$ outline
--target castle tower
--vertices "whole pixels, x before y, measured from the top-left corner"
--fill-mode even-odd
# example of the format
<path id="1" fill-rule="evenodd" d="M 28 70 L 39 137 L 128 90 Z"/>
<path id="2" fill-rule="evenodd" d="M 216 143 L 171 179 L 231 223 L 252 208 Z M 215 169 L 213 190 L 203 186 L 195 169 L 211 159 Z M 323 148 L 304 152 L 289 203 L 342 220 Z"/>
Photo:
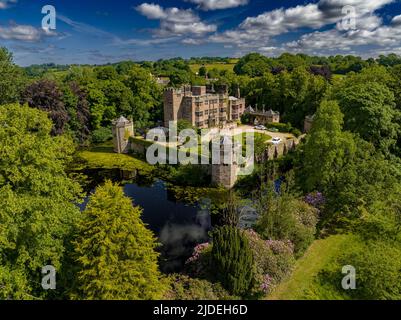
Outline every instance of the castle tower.
<path id="1" fill-rule="evenodd" d="M 223 136 L 220 141 L 220 164 L 212 164 L 212 184 L 220 185 L 230 190 L 235 184 L 237 180 L 238 167 L 237 156 L 238 148 L 237 144 L 233 142 L 233 137 Z"/>
<path id="2" fill-rule="evenodd" d="M 119 153 L 128 153 L 130 145 L 129 141 L 129 137 L 134 136 L 134 129 L 133 122 L 129 120 L 122 116 L 120 118 L 112 122 L 113 142 L 114 148 L 114 152 Z"/>
<path id="3" fill-rule="evenodd" d="M 190 89 L 186 86 L 181 89 L 167 88 L 164 92 L 164 126 L 167 127 L 169 126 L 169 122 L 172 121 L 177 122 L 182 116 L 182 110 L 181 112 L 182 102 L 184 97 L 191 93 Z"/>

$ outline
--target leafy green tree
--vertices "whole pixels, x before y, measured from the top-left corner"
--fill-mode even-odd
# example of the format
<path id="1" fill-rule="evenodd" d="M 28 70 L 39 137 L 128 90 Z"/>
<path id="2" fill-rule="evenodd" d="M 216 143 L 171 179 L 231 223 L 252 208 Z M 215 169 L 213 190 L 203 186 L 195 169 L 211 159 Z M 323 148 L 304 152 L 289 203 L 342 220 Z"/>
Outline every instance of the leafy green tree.
<path id="1" fill-rule="evenodd" d="M 131 113 L 137 127 L 143 127 L 147 125 L 156 118 L 161 118 L 162 114 L 162 89 L 158 86 L 153 77 L 149 72 L 149 71 L 138 66 L 134 66 L 129 72 L 128 77 L 125 81 L 125 85 L 132 91 L 133 97 L 132 109 Z"/>
<path id="2" fill-rule="evenodd" d="M 56 268 L 60 282 L 65 276 L 61 271 L 63 260 L 66 254 L 68 238 L 75 230 L 75 226 L 80 216 L 79 210 L 75 204 L 80 202 L 80 187 L 65 174 L 66 165 L 71 161 L 71 156 L 74 150 L 72 141 L 62 136 L 52 137 L 50 133 L 52 129 L 52 124 L 46 113 L 29 107 L 13 104 L 0 107 L 0 266 L 0 298 L 6 299 L 31 298 L 41 298 L 48 297 L 51 293 L 46 292 L 40 287 L 41 279 L 41 267 L 48 265 L 52 265 Z"/>
<path id="3" fill-rule="evenodd" d="M 294 252 L 298 257 L 303 254 L 314 239 L 318 217 L 317 210 L 303 201 L 297 198 L 290 189 L 294 188 L 291 181 L 291 177 L 287 176 L 289 181 L 281 184 L 279 197 L 277 194 L 272 180 L 262 186 L 259 192 L 256 194 L 257 198 L 256 206 L 259 216 L 255 229 L 264 239 L 271 240 L 279 240 L 290 241 L 294 246 Z"/>
<path id="4" fill-rule="evenodd" d="M 87 98 L 89 103 L 91 116 L 91 125 L 94 130 L 98 129 L 105 125 L 109 125 L 113 119 L 117 116 L 116 111 L 114 107 L 107 104 L 107 99 L 105 95 L 102 90 L 100 82 L 92 82 L 87 85 L 85 89 L 87 94 Z"/>
<path id="5" fill-rule="evenodd" d="M 13 58 L 11 53 L 5 48 L 0 47 L 0 105 L 4 104 L 17 102 L 19 99 L 20 91 L 25 81 L 22 70 L 16 66 L 13 62 Z"/>
<path id="6" fill-rule="evenodd" d="M 342 131 L 343 121 L 343 115 L 337 102 L 333 101 L 323 101 L 316 114 L 311 132 L 307 137 L 306 143 L 303 147 L 303 186 L 307 192 L 317 190 L 324 191 L 330 188 L 335 179 L 336 175 L 354 155 L 356 147 L 353 139 L 352 134 Z"/>
<path id="7" fill-rule="evenodd" d="M 258 53 L 250 53 L 240 59 L 234 68 L 234 72 L 238 75 L 247 75 L 251 77 L 255 77 L 262 76 L 265 72 L 270 72 L 271 68 L 271 61 L 266 57 Z"/>
<path id="8" fill-rule="evenodd" d="M 129 118 L 134 107 L 134 99 L 132 91 L 124 85 L 124 83 L 118 80 L 105 80 L 107 81 L 102 81 L 100 85 L 103 93 L 104 93 L 106 100 L 106 104 L 114 109 L 116 115 L 124 115 Z"/>
<path id="9" fill-rule="evenodd" d="M 367 141 L 372 143 L 385 152 L 388 152 L 396 142 L 399 125 L 394 121 L 397 114 L 394 101 L 394 94 L 383 84 L 375 82 L 368 82 L 364 84 L 356 84 L 342 90 L 337 96 L 338 101 L 344 114 L 344 128 L 358 134 Z"/>
<path id="10" fill-rule="evenodd" d="M 382 55 L 381 54 L 377 60 L 377 61 L 380 65 L 387 66 L 392 66 L 401 65 L 401 58 L 400 56 L 393 53 L 386 56 Z"/>
<path id="11" fill-rule="evenodd" d="M 303 67 L 298 67 L 290 72 L 284 71 L 275 76 L 269 72 L 265 73 L 262 77 L 252 79 L 248 84 L 244 91 L 246 95 L 247 103 L 254 106 L 257 105 L 260 111 L 264 105 L 266 111 L 270 108 L 280 112 L 282 116 L 282 120 L 290 123 L 299 128 L 303 127 L 305 116 L 314 114 L 326 94 L 328 87 L 328 83 L 323 77 L 314 75 L 309 72 Z"/>
<path id="12" fill-rule="evenodd" d="M 75 244 L 80 270 L 78 274 L 80 296 L 85 299 L 103 299 L 120 300 L 157 299 L 161 297 L 165 288 L 157 264 L 158 255 L 155 251 L 157 244 L 152 232 L 148 230 L 140 218 L 141 212 L 140 207 L 133 207 L 131 200 L 124 196 L 122 188 L 108 181 L 103 186 L 99 186 L 96 191 L 90 198 L 88 205 L 84 212 L 85 217 L 79 227 L 80 234 Z"/>
<path id="13" fill-rule="evenodd" d="M 175 87 L 179 87 L 186 84 L 190 84 L 191 80 L 191 74 L 185 71 L 181 70 L 178 70 L 170 74 L 170 84 Z"/>
<path id="14" fill-rule="evenodd" d="M 354 156 L 348 160 L 346 164 L 334 174 L 331 185 L 324 190 L 327 199 L 327 203 L 324 215 L 324 222 L 332 225 L 339 229 L 344 228 L 355 230 L 354 223 L 364 223 L 364 217 L 370 217 L 370 229 L 379 228 L 375 231 L 379 234 L 384 232 L 379 231 L 381 223 L 385 223 L 386 220 L 396 220 L 393 206 L 399 203 L 398 198 L 401 198 L 399 182 L 401 178 L 401 171 L 397 162 L 386 159 L 384 155 L 376 150 L 374 146 L 359 138 L 353 137 L 357 147 Z M 390 232 L 386 230 L 387 234 L 386 238 L 390 238 Z M 365 208 L 371 215 L 364 214 Z M 375 221 L 375 227 L 373 227 L 372 221 Z"/>
<path id="15" fill-rule="evenodd" d="M 203 66 L 199 68 L 199 70 L 198 75 L 202 77 L 205 77 L 207 74 L 207 70 L 205 66 Z"/>
<path id="16" fill-rule="evenodd" d="M 118 74 L 116 70 L 113 66 L 106 66 L 102 67 L 98 67 L 94 69 L 97 79 L 102 80 L 117 80 L 118 78 Z"/>
<path id="17" fill-rule="evenodd" d="M 247 239 L 240 230 L 234 227 L 226 226 L 218 228 L 214 231 L 213 236 L 212 261 L 213 266 L 216 268 L 217 278 L 225 288 L 235 295 L 246 295 L 251 288 L 253 276 L 253 256 Z"/>
<path id="18" fill-rule="evenodd" d="M 276 63 L 277 63 L 282 66 L 284 66 L 287 70 L 291 71 L 299 67 L 304 67 L 303 70 L 307 64 L 307 56 L 305 55 L 295 55 L 288 53 L 283 53 L 281 56 L 276 59 Z"/>
<path id="19" fill-rule="evenodd" d="M 393 77 L 393 86 L 392 90 L 395 96 L 395 100 L 397 108 L 397 109 L 401 111 L 401 64 L 400 64 L 398 65 L 397 65 L 391 69 L 391 73 Z"/>

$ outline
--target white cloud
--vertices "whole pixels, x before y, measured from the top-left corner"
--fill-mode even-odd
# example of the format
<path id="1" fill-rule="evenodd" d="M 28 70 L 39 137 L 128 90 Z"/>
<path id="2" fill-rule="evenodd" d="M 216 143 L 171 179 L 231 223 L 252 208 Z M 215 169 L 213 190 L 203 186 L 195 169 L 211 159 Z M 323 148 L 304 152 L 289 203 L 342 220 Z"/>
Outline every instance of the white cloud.
<path id="1" fill-rule="evenodd" d="M 373 12 L 395 1 L 396 0 L 320 0 L 318 4 L 319 11 L 322 11 L 327 19 L 334 18 L 339 18 L 343 17 L 342 9 L 346 6 L 352 6 L 356 9 L 357 16 L 365 15 Z"/>
<path id="2" fill-rule="evenodd" d="M 0 26 L 0 39 L 7 40 L 14 40 L 30 42 L 35 42 L 40 40 L 46 36 L 56 36 L 56 33 L 49 30 L 45 30 L 28 25 L 11 24 L 11 25 L 4 27 Z"/>
<path id="3" fill-rule="evenodd" d="M 187 0 L 187 1 L 192 3 L 197 4 L 200 9 L 205 11 L 214 10 L 233 8 L 246 5 L 249 3 L 249 0 Z"/>
<path id="4" fill-rule="evenodd" d="M 397 26 L 401 25 L 401 15 L 400 15 L 393 17 L 393 18 L 391 22 L 392 25 Z"/>
<path id="5" fill-rule="evenodd" d="M 289 8 L 282 8 L 263 13 L 255 17 L 248 17 L 235 29 L 212 35 L 210 41 L 218 43 L 234 43 L 241 49 L 253 49 L 263 52 L 275 50 L 265 50 L 272 48 L 272 38 L 282 34 L 303 29 L 317 30 L 333 24 L 334 28 L 328 31 L 305 34 L 298 40 L 285 44 L 286 49 L 299 50 L 318 49 L 318 46 L 348 49 L 353 46 L 371 43 L 392 43 L 396 37 L 397 32 L 391 31 L 382 26 L 383 22 L 374 12 L 396 0 L 321 0 L 317 3 L 312 3 Z M 355 7 L 356 30 L 345 32 L 341 32 L 340 24 L 345 17 L 343 6 L 351 6 Z M 401 25 L 401 16 L 393 18 L 392 25 Z M 382 36 L 382 40 L 374 38 Z"/>
<path id="6" fill-rule="evenodd" d="M 187 38 L 180 41 L 184 44 L 189 45 L 199 45 L 204 43 L 205 42 L 200 39 Z"/>
<path id="7" fill-rule="evenodd" d="M 205 34 L 214 32 L 217 30 L 217 26 L 213 24 L 207 24 L 201 21 L 198 15 L 197 15 L 190 9 L 185 10 L 174 7 L 172 8 L 162 8 L 161 6 L 154 4 L 144 3 L 136 7 L 137 11 L 149 19 L 160 20 L 160 28 L 156 31 L 156 35 L 160 36 L 183 35 L 190 35 L 201 36 Z"/>
<path id="8" fill-rule="evenodd" d="M 135 8 L 138 11 L 143 15 L 150 19 L 161 19 L 166 17 L 166 13 L 165 13 L 163 8 L 159 5 L 153 4 L 144 3 Z"/>
<path id="9" fill-rule="evenodd" d="M 300 5 L 293 8 L 285 9 L 281 8 L 273 11 L 267 12 L 256 17 L 248 17 L 245 21 L 240 24 L 240 28 L 246 30 L 254 28 L 263 29 L 264 33 L 270 36 L 277 35 L 287 32 L 290 30 L 304 27 L 315 28 L 321 28 L 325 23 L 323 13 L 319 10 L 317 4 L 309 4 L 305 6 Z"/>
<path id="10" fill-rule="evenodd" d="M 17 0 L 0 0 L 0 10 L 2 9 L 6 9 L 12 4 L 18 3 L 17 2 Z"/>
<path id="11" fill-rule="evenodd" d="M 373 30 L 360 29 L 344 32 L 334 29 L 326 31 L 320 32 L 317 31 L 312 33 L 303 35 L 299 40 L 288 43 L 284 46 L 291 50 L 301 52 L 309 52 L 320 49 L 333 50 L 340 50 L 345 51 L 349 50 L 353 47 L 372 45 L 382 47 L 397 47 L 401 41 L 401 25 L 395 25 L 393 26 L 381 26 Z"/>

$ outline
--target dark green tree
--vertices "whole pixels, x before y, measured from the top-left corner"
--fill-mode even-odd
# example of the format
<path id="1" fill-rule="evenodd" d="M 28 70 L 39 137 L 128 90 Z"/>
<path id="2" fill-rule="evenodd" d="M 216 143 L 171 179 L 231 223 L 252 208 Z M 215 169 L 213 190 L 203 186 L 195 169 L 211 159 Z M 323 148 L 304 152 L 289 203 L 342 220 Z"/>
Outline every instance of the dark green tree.
<path id="1" fill-rule="evenodd" d="M 227 290 L 236 295 L 246 295 L 250 288 L 251 288 L 253 276 L 253 256 L 247 239 L 238 228 L 228 226 L 224 226 L 216 229 L 213 234 L 212 262 L 217 274 L 217 278 Z"/>
<path id="2" fill-rule="evenodd" d="M 198 75 L 202 77 L 205 77 L 207 74 L 207 70 L 205 66 L 203 66 L 199 68 L 199 70 Z"/>

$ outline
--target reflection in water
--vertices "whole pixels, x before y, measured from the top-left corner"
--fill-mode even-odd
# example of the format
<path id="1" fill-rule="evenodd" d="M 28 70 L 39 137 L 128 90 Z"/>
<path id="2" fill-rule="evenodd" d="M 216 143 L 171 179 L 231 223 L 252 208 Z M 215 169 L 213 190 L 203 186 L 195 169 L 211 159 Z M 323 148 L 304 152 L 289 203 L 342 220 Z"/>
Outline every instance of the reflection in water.
<path id="1" fill-rule="evenodd" d="M 160 267 L 165 272 L 178 272 L 183 266 L 185 262 L 191 255 L 194 247 L 198 244 L 208 241 L 208 232 L 211 228 L 210 212 L 207 208 L 207 202 L 197 205 L 188 205 L 182 202 L 177 202 L 168 192 L 164 183 L 159 180 L 150 183 L 141 177 L 114 170 L 100 172 L 92 170 L 90 172 L 86 171 L 85 173 L 92 181 L 91 190 L 94 190 L 95 186 L 100 184 L 106 179 L 110 179 L 114 181 L 118 181 L 135 177 L 135 182 L 124 184 L 124 191 L 127 196 L 133 199 L 133 203 L 143 208 L 142 220 L 159 238 L 159 240 L 162 245 L 160 249 L 161 255 Z M 87 201 L 81 208 L 83 209 Z"/>
<path id="2" fill-rule="evenodd" d="M 187 205 L 181 202 L 177 202 L 168 197 L 168 193 L 164 183 L 158 180 L 152 186 L 148 187 L 139 186 L 136 184 L 127 184 L 124 188 L 125 194 L 133 199 L 135 205 L 138 205 L 143 208 L 142 220 L 157 234 L 162 245 L 161 250 L 162 255 L 161 262 L 162 271 L 171 272 L 179 270 L 183 265 L 185 261 L 192 253 L 194 246 L 208 240 L 208 232 L 211 228 L 210 215 L 208 210 L 199 208 L 199 206 Z"/>
<path id="3" fill-rule="evenodd" d="M 195 220 L 193 224 L 181 224 L 170 221 L 166 223 L 160 232 L 159 238 L 163 246 L 164 271 L 172 271 L 180 269 L 184 261 L 191 255 L 193 247 L 200 243 L 207 241 L 208 237 L 207 233 L 210 228 L 210 213 L 204 210 L 199 210 L 196 215 Z"/>

